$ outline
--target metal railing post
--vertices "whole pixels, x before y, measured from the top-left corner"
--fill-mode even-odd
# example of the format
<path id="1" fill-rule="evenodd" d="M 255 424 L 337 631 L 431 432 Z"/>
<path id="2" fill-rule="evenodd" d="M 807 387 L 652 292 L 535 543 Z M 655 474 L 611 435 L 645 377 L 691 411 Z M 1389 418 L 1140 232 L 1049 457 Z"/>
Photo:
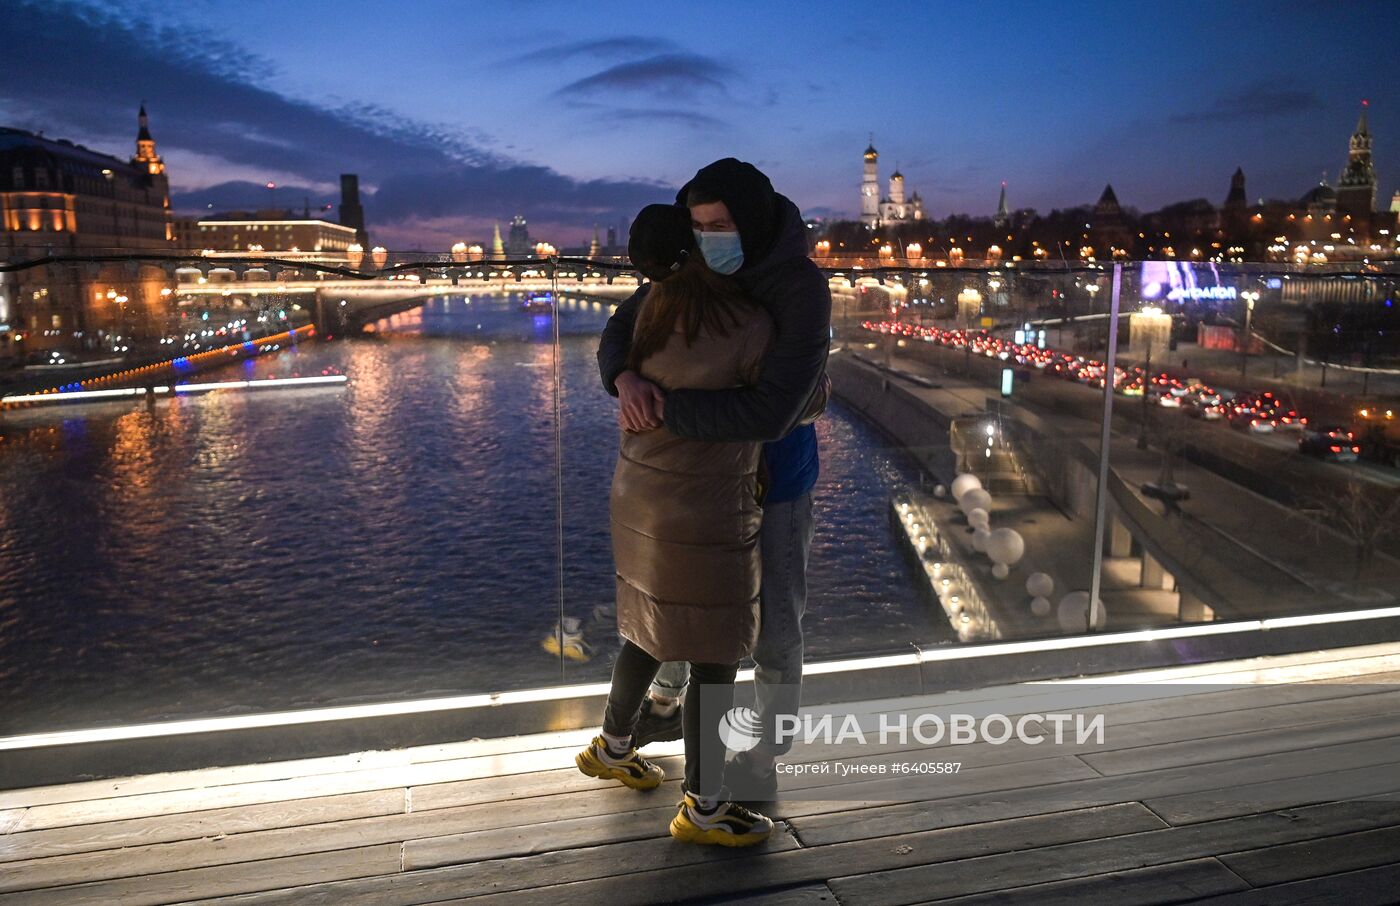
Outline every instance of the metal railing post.
<path id="1" fill-rule="evenodd" d="M 1105 365 L 1103 410 L 1095 514 L 1093 559 L 1087 616 L 1087 631 L 1094 631 L 1102 609 L 1100 599 L 1107 500 L 1112 408 L 1116 370 L 1116 357 L 1122 269 L 1121 263 L 1115 262 L 1113 276 L 1108 332 L 1108 345 Z"/>

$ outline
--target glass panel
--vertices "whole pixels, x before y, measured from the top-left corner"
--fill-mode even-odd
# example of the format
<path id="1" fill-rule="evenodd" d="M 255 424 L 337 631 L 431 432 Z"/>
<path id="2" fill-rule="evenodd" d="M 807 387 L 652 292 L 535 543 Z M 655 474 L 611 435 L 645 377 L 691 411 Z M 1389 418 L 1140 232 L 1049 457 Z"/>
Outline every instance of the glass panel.
<path id="1" fill-rule="evenodd" d="M 839 392 L 853 397 L 928 474 L 897 499 L 906 547 L 922 547 L 923 568 L 947 618 L 963 641 L 1037 637 L 1093 629 L 1113 631 L 1352 609 L 1393 600 L 1394 539 L 1387 527 L 1398 511 L 1392 419 L 1395 344 L 1388 336 L 1396 276 L 1374 268 L 1320 268 L 1169 261 L 908 271 L 896 262 L 873 274 L 850 270 L 833 281 L 842 315 Z M 1103 384 L 1114 356 L 1111 430 L 1105 435 Z M 1334 348 L 1347 367 L 1306 354 L 1308 348 Z M 1086 607 L 1097 586 L 1102 616 Z M 851 328 L 851 311 L 865 315 L 861 328 Z M 946 436 L 949 448 L 940 462 L 938 443 Z"/>
<path id="2" fill-rule="evenodd" d="M 619 449 L 618 403 L 603 387 L 598 360 L 599 338 L 617 306 L 637 291 L 638 279 L 626 269 L 626 258 L 602 254 L 566 258 L 557 269 L 553 288 L 559 341 L 562 523 L 563 569 L 559 623 L 551 628 L 564 642 L 561 679 L 568 683 L 607 681 L 619 646 L 616 615 L 616 589 L 610 521 L 610 492 Z"/>
<path id="3" fill-rule="evenodd" d="M 523 310 L 514 276 L 493 265 L 448 273 L 434 255 L 388 253 L 365 257 L 357 273 L 344 259 L 321 262 L 332 270 L 277 261 L 250 267 L 237 258 L 134 268 L 122 264 L 21 275 L 26 292 L 44 280 L 50 297 L 92 297 L 85 336 L 46 337 L 54 365 L 22 372 L 8 395 L 63 385 L 67 403 L 27 402 L 6 408 L 0 510 L 1 700 L 7 702 L 0 734 L 494 691 L 558 682 L 559 658 L 539 650 L 539 627 L 551 624 L 558 609 L 554 338 L 549 326 Z M 138 395 L 76 401 L 80 392 L 129 390 Z"/>
<path id="4" fill-rule="evenodd" d="M 617 403 L 602 390 L 594 352 L 609 314 L 636 286 L 623 260 L 537 257 L 495 263 L 476 253 L 372 252 L 323 259 L 203 255 L 136 262 L 91 255 L 6 274 L 3 312 L 9 331 L 0 485 L 0 672 L 7 733 L 606 680 L 617 645 L 608 493 L 617 459 Z M 833 296 L 832 402 L 814 427 L 820 455 L 804 627 L 809 662 L 973 643 L 1353 610 L 1392 604 L 1400 568 L 1396 410 L 1400 405 L 1394 266 L 1373 264 L 971 260 L 943 241 L 934 253 L 821 254 Z M 24 397 L 62 387 L 64 404 Z M 1113 410 L 1104 451 L 1105 377 Z M 205 393 L 208 382 L 251 382 Z"/>

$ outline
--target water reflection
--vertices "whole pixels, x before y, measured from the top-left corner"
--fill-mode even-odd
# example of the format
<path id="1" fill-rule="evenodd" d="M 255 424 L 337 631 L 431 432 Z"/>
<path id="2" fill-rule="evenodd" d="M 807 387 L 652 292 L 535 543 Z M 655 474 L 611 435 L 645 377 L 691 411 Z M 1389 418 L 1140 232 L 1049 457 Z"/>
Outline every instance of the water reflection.
<path id="1" fill-rule="evenodd" d="M 559 681 L 561 665 L 538 647 L 558 616 L 552 324 L 544 337 L 514 298 L 445 298 L 395 318 L 364 339 L 291 348 L 255 362 L 256 377 L 315 373 L 334 366 L 350 376 L 346 386 L 162 399 L 151 408 L 126 402 L 18 413 L 8 419 L 0 461 L 0 733 L 525 687 Z M 811 657 L 904 647 L 913 639 L 947 638 L 947 629 L 917 597 L 888 525 L 889 487 L 908 477 L 871 432 L 836 408 L 820 424 L 824 464 L 817 497 L 818 532 L 812 559 L 808 633 Z M 560 315 L 566 610 L 582 613 L 609 601 L 614 590 L 607 527 L 607 491 L 616 452 L 615 402 L 598 385 L 594 352 L 607 309 L 582 305 Z M 604 637 L 593 662 L 569 665 L 568 680 L 605 678 L 614 641 Z"/>

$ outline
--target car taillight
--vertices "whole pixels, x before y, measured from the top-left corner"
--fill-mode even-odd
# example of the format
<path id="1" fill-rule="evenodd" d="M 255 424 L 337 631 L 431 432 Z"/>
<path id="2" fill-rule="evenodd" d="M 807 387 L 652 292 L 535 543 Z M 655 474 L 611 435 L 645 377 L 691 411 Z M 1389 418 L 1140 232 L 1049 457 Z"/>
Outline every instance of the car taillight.
<path id="1" fill-rule="evenodd" d="M 1359 446 L 1352 446 L 1351 451 L 1352 453 L 1359 454 Z"/>
<path id="2" fill-rule="evenodd" d="M 1337 445 L 1333 445 L 1329 448 L 1332 452 L 1337 453 L 1341 452 L 1341 447 Z"/>

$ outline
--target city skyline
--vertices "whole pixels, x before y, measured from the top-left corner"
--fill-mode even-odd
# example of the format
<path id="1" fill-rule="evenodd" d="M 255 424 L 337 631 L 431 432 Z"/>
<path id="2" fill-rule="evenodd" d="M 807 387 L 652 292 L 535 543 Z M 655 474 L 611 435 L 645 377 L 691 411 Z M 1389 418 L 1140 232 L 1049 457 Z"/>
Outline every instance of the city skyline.
<path id="1" fill-rule="evenodd" d="M 367 216 L 388 245 L 432 247 L 490 235 L 491 225 L 523 213 L 535 234 L 577 242 L 671 191 L 701 163 L 731 153 L 756 162 L 811 216 L 858 216 L 859 150 L 873 131 L 885 177 L 896 165 L 923 195 L 931 218 L 958 212 L 990 217 L 1005 179 L 1012 207 L 1059 208 L 1090 204 L 1110 181 L 1125 205 L 1147 210 L 1192 197 L 1221 201 L 1236 165 L 1250 174 L 1250 197 L 1296 198 L 1325 172 L 1335 181 L 1362 97 L 1369 97 L 1382 208 L 1400 183 L 1400 138 L 1393 126 L 1400 97 L 1378 72 L 1400 29 L 1379 3 L 1321 10 L 1300 5 L 1266 19 L 1240 3 L 1225 13 L 1194 3 L 1152 25 L 1152 44 L 1127 38 L 1150 17 L 1131 9 L 1107 21 L 1078 11 L 1053 17 L 1022 6 L 989 24 L 952 9 L 933 15 L 896 7 L 876 17 L 820 6 L 798 35 L 773 12 L 745 10 L 753 35 L 719 10 L 652 18 L 625 13 L 592 20 L 563 5 L 532 6 L 528 17 L 487 9 L 454 20 L 450 4 L 410 4 L 386 32 L 362 28 L 373 7 L 350 1 L 329 18 L 291 7 L 255 11 L 267 28 L 236 28 L 245 8 L 210 2 L 173 12 L 146 2 L 18 4 L 11 9 L 16 51 L 0 64 L 2 121 L 119 155 L 129 146 L 132 111 L 144 99 L 170 170 L 175 208 L 192 213 L 263 205 L 266 182 L 277 182 L 280 206 L 333 202 L 340 172 L 361 173 Z M 873 60 L 880 90 L 868 97 L 862 59 Z M 772 31 L 791 39 L 759 55 L 760 37 Z M 501 37 L 486 44 L 469 41 L 478 28 Z M 460 28 L 417 28 L 437 21 L 460 22 Z M 1065 59 L 1081 43 L 1097 53 Z"/>

